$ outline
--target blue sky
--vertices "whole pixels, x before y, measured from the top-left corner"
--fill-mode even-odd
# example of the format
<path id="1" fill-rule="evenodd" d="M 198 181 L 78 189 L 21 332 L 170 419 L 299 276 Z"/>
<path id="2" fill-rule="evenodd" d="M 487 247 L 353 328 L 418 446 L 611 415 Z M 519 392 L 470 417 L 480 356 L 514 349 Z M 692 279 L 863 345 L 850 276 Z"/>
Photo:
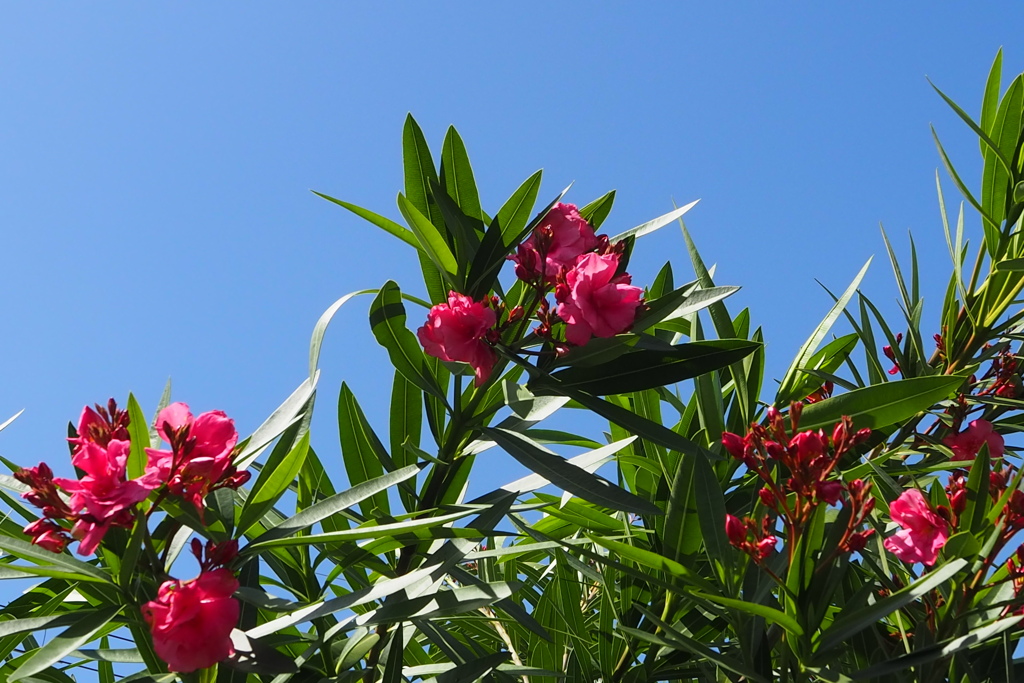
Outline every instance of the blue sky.
<path id="1" fill-rule="evenodd" d="M 273 3 L 7 4 L 0 9 L 0 299 L 3 307 L 1 420 L 24 407 L 26 413 L 0 436 L 0 454 L 22 463 L 66 463 L 65 426 L 85 404 L 135 392 L 146 407 L 155 405 L 167 377 L 174 377 L 174 396 L 199 410 L 224 409 L 246 435 L 305 377 L 309 334 L 319 314 L 340 295 L 395 279 L 409 289 L 419 288 L 413 255 L 401 243 L 309 193 L 313 188 L 398 219 L 395 197 L 402 184 L 400 145 L 402 120 L 411 110 L 437 150 L 448 124 L 455 124 L 468 144 L 486 210 L 493 211 L 534 169 L 545 168 L 544 198 L 575 180 L 569 199 L 581 205 L 615 187 L 619 197 L 607 229 L 615 233 L 700 197 L 687 223 L 720 283 L 744 286 L 731 307 L 749 306 L 768 339 L 769 368 L 777 378 L 831 302 L 814 281 L 842 290 L 870 255 L 878 256 L 864 287 L 885 310 L 895 313 L 895 294 L 878 231 L 880 220 L 904 254 L 908 228 L 918 240 L 927 300 L 937 306 L 949 271 L 935 200 L 934 172 L 939 163 L 928 127 L 932 122 L 971 185 L 980 174 L 977 142 L 927 85 L 927 75 L 969 111 L 976 114 L 989 64 L 1003 44 L 1007 74 L 1024 70 L 1019 38 L 1024 6 L 955 4 L 689 3 Z M 314 443 L 326 460 L 337 456 L 333 409 L 341 380 L 348 381 L 378 428 L 384 429 L 386 356 L 369 335 L 365 298 L 346 305 L 327 334 Z M 671 227 L 639 242 L 632 270 L 643 285 L 668 257 L 688 271 L 680 233 Z"/>

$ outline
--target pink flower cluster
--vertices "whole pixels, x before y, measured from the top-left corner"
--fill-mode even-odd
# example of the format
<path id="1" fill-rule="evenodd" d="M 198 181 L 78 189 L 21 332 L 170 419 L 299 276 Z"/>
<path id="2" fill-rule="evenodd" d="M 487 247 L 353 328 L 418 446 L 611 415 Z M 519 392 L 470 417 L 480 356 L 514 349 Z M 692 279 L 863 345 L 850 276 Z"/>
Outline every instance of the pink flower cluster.
<path id="1" fill-rule="evenodd" d="M 51 470 L 45 463 L 15 473 L 15 477 L 32 489 L 22 496 L 43 510 L 43 518 L 27 526 L 24 531 L 34 538 L 32 542 L 54 552 L 60 552 L 74 539 L 79 540 L 78 553 L 84 555 L 92 554 L 110 528 L 117 526 L 128 527 L 134 522 L 134 506 L 147 498 L 150 492 L 161 485 L 161 481 L 149 470 L 139 479 L 129 480 L 126 476 L 126 466 L 131 447 L 127 429 L 129 416 L 111 399 L 106 407 L 84 408 L 78 424 L 77 437 L 69 440 L 73 444 L 72 463 L 85 474 L 79 479 L 54 478 Z M 67 520 L 73 523 L 70 533 L 56 520 Z M 66 503 L 58 488 L 72 495 Z"/>
<path id="2" fill-rule="evenodd" d="M 111 399 L 107 406 L 85 407 L 79 421 L 76 437 L 69 440 L 73 447 L 72 464 L 85 474 L 79 479 L 54 478 L 52 471 L 45 463 L 16 472 L 15 477 L 32 489 L 22 496 L 43 510 L 43 518 L 27 526 L 24 532 L 34 538 L 32 542 L 54 552 L 61 552 L 74 539 L 79 541 L 77 552 L 82 555 L 93 554 L 110 527 L 131 527 L 135 517 L 135 506 L 145 500 L 152 492 L 166 485 L 168 493 L 179 495 L 193 503 L 201 515 L 205 495 L 212 489 L 227 486 L 235 489 L 249 479 L 248 472 L 236 473 L 231 465 L 231 452 L 238 438 L 233 422 L 220 411 L 207 412 L 195 420 L 184 403 L 175 403 L 162 410 L 157 420 L 160 433 L 173 447 L 169 452 L 147 448 L 148 462 L 143 475 L 135 479 L 127 479 L 127 461 L 132 448 L 128 432 L 129 416 Z M 55 520 L 73 521 L 70 533 Z M 57 489 L 72 495 L 66 503 Z"/>
<path id="3" fill-rule="evenodd" d="M 147 463 L 141 477 L 127 478 L 127 464 L 131 449 L 128 415 L 111 399 L 106 407 L 84 408 L 72 445 L 72 464 L 84 474 L 78 479 L 55 478 L 46 463 L 19 471 L 14 476 L 31 489 L 22 496 L 42 510 L 43 517 L 24 528 L 34 544 L 59 554 L 74 540 L 79 540 L 77 551 L 81 556 L 94 553 L 111 527 L 131 527 L 143 512 L 137 506 L 155 494 L 146 518 L 166 495 L 175 495 L 192 504 L 202 520 L 206 494 L 221 487 L 237 488 L 249 480 L 249 472 L 236 472 L 231 456 L 238 439 L 233 421 L 220 411 L 210 411 L 194 417 L 185 403 L 173 403 L 160 412 L 155 424 L 168 449 L 145 448 Z M 201 563 L 201 575 L 192 581 L 165 581 L 159 588 L 157 599 L 143 606 L 143 616 L 151 630 L 155 650 L 173 672 L 189 672 L 211 666 L 233 653 L 230 634 L 238 619 L 239 605 L 232 595 L 239 585 L 228 565 L 237 555 L 237 541 L 206 545 L 205 554 L 198 540 L 193 540 L 193 551 Z"/>
<path id="4" fill-rule="evenodd" d="M 568 344 L 584 345 L 593 337 L 610 337 L 628 330 L 632 325 L 642 301 L 642 289 L 632 286 L 629 274 L 621 271 L 621 245 L 610 245 L 606 236 L 598 236 L 572 204 L 557 204 L 546 216 L 537 228 L 509 258 L 516 263 L 515 274 L 538 292 L 540 325 L 536 331 L 542 337 L 552 339 L 552 325 L 565 324 L 564 338 Z M 516 306 L 503 319 L 504 307 L 494 296 L 481 302 L 451 290 L 446 302 L 431 307 L 425 324 L 417 330 L 417 336 L 426 353 L 442 360 L 465 362 L 473 368 L 478 387 L 488 380 L 497 361 L 494 345 L 508 326 L 523 317 L 523 310 Z M 545 296 L 553 287 L 557 308 L 553 312 Z M 567 350 L 567 343 L 558 341 L 555 348 Z"/>
<path id="5" fill-rule="evenodd" d="M 744 437 L 731 433 L 723 433 L 722 442 L 727 451 L 743 463 L 765 483 L 758 493 L 761 503 L 776 514 L 786 528 L 791 546 L 809 521 L 813 512 L 820 504 L 836 505 L 841 502 L 851 510 L 844 534 L 838 546 L 841 552 L 854 552 L 863 548 L 874 529 L 859 530 L 874 507 L 874 499 L 868 495 L 872 485 L 859 480 L 845 482 L 834 473 L 842 456 L 870 437 L 870 430 L 853 431 L 851 420 L 845 416 L 834 428 L 829 436 L 822 430 L 798 431 L 803 402 L 793 402 L 787 420 L 775 407 L 768 410 L 767 425 L 753 424 Z M 733 544 L 759 561 L 764 559 L 762 553 L 767 547 L 740 544 L 738 531 L 734 531 L 736 539 Z M 761 524 L 767 534 L 768 519 L 766 515 Z M 746 526 L 752 530 L 757 526 L 750 522 Z"/>

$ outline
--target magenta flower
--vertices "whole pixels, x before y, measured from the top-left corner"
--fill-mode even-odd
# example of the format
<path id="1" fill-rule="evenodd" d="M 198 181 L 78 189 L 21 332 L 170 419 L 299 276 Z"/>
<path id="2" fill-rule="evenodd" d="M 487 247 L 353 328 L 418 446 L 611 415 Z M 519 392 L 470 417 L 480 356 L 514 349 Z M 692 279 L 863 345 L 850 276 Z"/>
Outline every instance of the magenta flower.
<path id="1" fill-rule="evenodd" d="M 429 311 L 426 323 L 417 330 L 417 336 L 427 354 L 445 361 L 465 362 L 471 365 L 476 375 L 475 385 L 480 386 L 488 379 L 497 359 L 496 353 L 486 341 L 496 323 L 497 318 L 494 310 L 480 302 L 452 291 L 449 295 L 447 302 L 433 306 Z"/>
<path id="2" fill-rule="evenodd" d="M 178 402 L 168 406 L 159 413 L 156 422 L 157 432 L 171 446 L 171 450 L 146 449 L 149 460 L 146 477 L 162 482 L 166 481 L 170 492 L 191 501 L 201 515 L 205 497 L 216 485 L 236 476 L 231 456 L 238 437 L 233 421 L 222 411 L 209 411 L 194 418 L 187 404 Z"/>
<path id="3" fill-rule="evenodd" d="M 916 489 L 910 489 L 902 494 L 890 506 L 890 517 L 903 528 L 884 541 L 884 546 L 904 562 L 913 563 L 922 563 L 930 567 L 935 563 L 939 551 L 949 538 L 949 526 L 946 520 L 931 508 L 920 491 Z"/>
<path id="4" fill-rule="evenodd" d="M 129 509 L 146 498 L 152 490 L 160 486 L 160 482 L 150 476 L 132 480 L 126 479 L 126 467 L 131 442 L 112 438 L 105 447 L 94 441 L 83 441 L 72 458 L 72 463 L 86 474 L 80 480 L 56 478 L 52 482 L 70 494 L 69 510 L 79 514 L 71 534 L 80 541 L 77 552 L 85 556 L 92 553 L 111 525 L 128 526 L 130 518 Z"/>
<path id="5" fill-rule="evenodd" d="M 984 443 L 988 444 L 990 458 L 995 459 L 1002 458 L 1004 451 L 1004 440 L 1002 436 L 994 431 L 991 423 L 982 419 L 971 421 L 966 430 L 943 438 L 943 444 L 951 448 L 954 454 L 952 460 L 959 461 L 974 460 Z"/>
<path id="6" fill-rule="evenodd" d="M 611 337 L 628 330 L 634 322 L 637 309 L 642 303 L 642 290 L 630 284 L 631 280 L 629 274 L 615 275 L 619 262 L 619 256 L 613 253 L 602 255 L 591 253 L 580 257 L 574 267 L 565 274 L 565 284 L 560 283 L 556 288 L 555 295 L 558 302 L 557 314 L 567 323 L 566 338 L 571 344 L 585 345 L 592 336 Z"/>
<path id="7" fill-rule="evenodd" d="M 518 277 L 525 281 L 533 281 L 543 273 L 543 281 L 552 284 L 561 270 L 573 267 L 579 256 L 596 248 L 599 242 L 594 230 L 579 214 L 576 205 L 560 203 L 550 210 L 536 230 L 518 247 L 516 255 L 510 258 L 517 264 L 515 271 Z"/>
<path id="8" fill-rule="evenodd" d="M 142 606 L 142 614 L 151 631 L 154 648 L 158 656 L 166 662 L 170 671 L 185 673 L 207 668 L 228 657 L 234 652 L 230 636 L 239 619 L 240 605 L 231 595 L 239 588 L 239 582 L 228 569 L 216 569 L 212 571 L 203 571 L 198 578 L 188 581 L 166 581 L 159 589 L 157 599 Z"/>

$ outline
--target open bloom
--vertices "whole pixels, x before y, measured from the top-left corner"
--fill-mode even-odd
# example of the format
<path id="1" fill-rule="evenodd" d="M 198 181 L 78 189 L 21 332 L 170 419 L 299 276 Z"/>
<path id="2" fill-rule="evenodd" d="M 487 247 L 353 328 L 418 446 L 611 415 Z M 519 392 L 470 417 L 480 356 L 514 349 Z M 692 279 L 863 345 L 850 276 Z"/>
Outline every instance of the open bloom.
<path id="1" fill-rule="evenodd" d="M 571 268 L 580 255 L 596 248 L 599 242 L 594 230 L 579 214 L 576 205 L 560 203 L 550 210 L 536 230 L 518 247 L 516 255 L 510 258 L 517 263 L 516 273 L 519 278 L 526 281 L 532 281 L 542 274 L 545 282 L 552 283 L 563 268 Z"/>
<path id="2" fill-rule="evenodd" d="M 53 483 L 72 495 L 68 504 L 72 512 L 79 513 L 71 534 L 80 541 L 77 552 L 83 555 L 92 554 L 110 526 L 129 526 L 131 518 L 130 508 L 147 498 L 150 491 L 158 487 L 161 482 L 153 476 L 146 476 L 131 480 L 126 479 L 126 466 L 130 448 L 130 441 L 110 438 L 105 447 L 94 441 L 82 441 L 72 458 L 72 463 L 86 474 L 80 480 L 55 478 Z"/>
<path id="3" fill-rule="evenodd" d="M 619 256 L 614 253 L 602 255 L 590 253 L 579 258 L 574 267 L 565 273 L 565 282 L 556 286 L 555 295 L 558 303 L 557 314 L 567 323 L 566 338 L 571 344 L 585 345 L 592 336 L 611 337 L 628 330 L 634 322 L 637 309 L 642 303 L 642 289 L 630 284 L 632 278 L 627 274 L 615 276 L 619 263 Z"/>
<path id="4" fill-rule="evenodd" d="M 239 582 L 229 570 L 223 568 L 202 572 L 198 578 L 188 581 L 169 581 L 161 584 L 156 601 L 147 602 L 142 608 L 142 614 L 151 631 L 154 648 L 158 656 L 166 662 L 171 671 L 185 673 L 207 668 L 228 657 L 234 652 L 230 636 L 231 631 L 237 624 L 240 611 L 239 603 L 231 595 L 239 588 Z"/>
<path id="5" fill-rule="evenodd" d="M 910 489 L 902 494 L 890 506 L 890 517 L 903 528 L 884 541 L 885 548 L 892 552 L 900 559 L 909 563 L 921 563 L 930 566 L 935 563 L 938 553 L 949 538 L 949 525 L 940 515 L 931 508 L 920 491 L 916 489 Z"/>
<path id="6" fill-rule="evenodd" d="M 239 437 L 232 421 L 223 411 L 209 411 L 194 418 L 187 404 L 178 402 L 168 406 L 159 413 L 156 422 L 157 431 L 171 447 L 170 451 L 146 449 L 150 464 L 146 475 L 158 481 L 166 481 L 170 492 L 192 502 L 201 514 L 205 497 L 217 485 L 236 475 L 231 460 L 232 451 Z M 244 476 L 238 485 L 249 477 Z"/>
<path id="7" fill-rule="evenodd" d="M 430 309 L 426 323 L 417 330 L 417 336 L 426 353 L 442 360 L 464 362 L 471 365 L 476 375 L 476 386 L 482 385 L 489 377 L 497 358 L 495 351 L 485 340 L 495 326 L 497 319 L 495 311 L 483 303 L 475 301 L 470 297 L 451 291 L 446 303 L 438 304 Z"/>
<path id="8" fill-rule="evenodd" d="M 943 444 L 951 448 L 954 454 L 952 460 L 959 461 L 974 460 L 984 443 L 988 444 L 990 458 L 997 459 L 1003 457 L 1004 447 L 1004 440 L 1002 436 L 994 431 L 991 423 L 986 420 L 980 419 L 971 422 L 964 431 L 943 438 Z"/>

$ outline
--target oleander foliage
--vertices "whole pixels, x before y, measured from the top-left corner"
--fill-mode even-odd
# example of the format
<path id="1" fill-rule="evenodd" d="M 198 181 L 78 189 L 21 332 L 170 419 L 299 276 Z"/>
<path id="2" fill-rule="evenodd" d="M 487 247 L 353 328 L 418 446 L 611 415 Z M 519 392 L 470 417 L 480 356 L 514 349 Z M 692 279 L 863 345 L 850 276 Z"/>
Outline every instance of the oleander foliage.
<path id="1" fill-rule="evenodd" d="M 426 298 L 405 292 L 396 281 L 344 296 L 326 311 L 313 330 L 308 376 L 257 431 L 234 447 L 231 465 L 254 476 L 244 485 L 210 491 L 201 514 L 174 495 L 151 495 L 128 525 L 110 529 L 94 556 L 47 550 L 22 533 L 41 514 L 20 496 L 30 488 L 12 476 L 0 476 L 0 496 L 12 512 L 0 522 L 0 578 L 32 583 L 0 616 L 0 676 L 16 680 L 366 681 L 602 681 L 1014 681 L 1024 679 L 1024 662 L 1017 657 L 1024 607 L 1017 532 L 1024 528 L 1021 461 L 1005 439 L 1024 427 L 1019 356 L 1024 278 L 1024 73 L 1002 90 L 1001 52 L 988 77 L 978 121 L 939 92 L 978 138 L 984 169 L 980 187 L 972 190 L 935 139 L 949 181 L 964 198 L 956 207 L 936 176 L 942 230 L 953 264 L 938 320 L 925 320 L 916 252 L 901 260 L 885 240 L 900 299 L 901 319 L 888 321 L 858 289 L 866 264 L 801 346 L 778 387 L 764 377 L 763 337 L 747 310 L 729 310 L 733 286 L 718 286 L 681 220 L 692 203 L 634 228 L 607 232 L 620 276 L 644 234 L 678 224 L 695 279 L 683 282 L 681 264 L 667 264 L 643 289 L 643 302 L 627 331 L 570 344 L 556 311 L 567 291 L 515 277 L 507 257 L 539 230 L 566 193 L 541 197 L 541 171 L 529 176 L 501 206 L 482 208 L 465 146 L 453 127 L 445 135 L 437 163 L 412 116 L 403 130 L 405 186 L 397 201 L 403 224 L 341 199 L 320 195 L 417 250 Z M 191 538 L 240 544 L 230 569 L 238 576 L 241 611 L 230 658 L 209 669 L 175 675 L 156 653 L 141 610 L 167 576 L 195 573 L 181 557 Z M 337 396 L 340 453 L 315 451 L 308 431 L 318 387 L 320 346 L 333 315 L 352 300 L 369 300 L 370 332 L 390 357 L 390 415 L 369 417 L 345 383 Z M 472 366 L 425 353 L 414 331 L 453 292 L 485 304 L 496 320 L 485 341 L 494 366 L 477 382 Z M 920 491 L 942 546 L 932 564 L 906 561 L 885 542 L 898 528 L 890 507 L 910 490 Z M 501 451 L 534 473 L 481 496 L 466 495 L 473 466 Z M 754 435 L 793 449 L 797 432 L 819 437 L 814 466 L 773 451 L 745 456 L 723 446 L 723 433 Z M 160 439 L 152 420 L 170 402 L 169 387 L 161 406 L 148 418 L 132 396 L 126 403 L 134 465 Z M 598 232 L 612 226 L 613 191 L 579 208 L 579 215 Z M 727 516 L 749 521 L 761 554 L 726 528 Z M 967 443 L 986 424 L 999 439 Z M 812 471 L 815 478 L 803 493 L 795 480 Z M 982 229 L 971 244 L 968 226 L 977 219 Z"/>

